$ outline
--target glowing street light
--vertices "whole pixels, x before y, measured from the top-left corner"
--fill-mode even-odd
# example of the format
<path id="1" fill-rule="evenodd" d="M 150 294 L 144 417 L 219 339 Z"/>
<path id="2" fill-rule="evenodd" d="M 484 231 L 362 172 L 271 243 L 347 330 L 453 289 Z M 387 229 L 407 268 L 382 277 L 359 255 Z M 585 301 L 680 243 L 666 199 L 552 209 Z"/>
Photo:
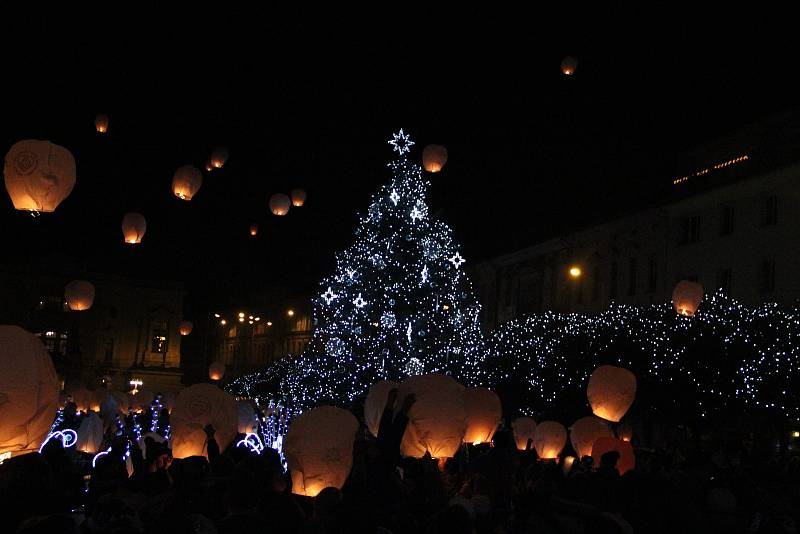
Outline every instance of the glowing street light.
<path id="1" fill-rule="evenodd" d="M 224 319 L 223 318 L 220 322 L 220 324 L 224 326 L 225 325 L 227 324 L 227 321 Z"/>
<path id="2" fill-rule="evenodd" d="M 571 278 L 577 279 L 578 278 L 582 275 L 582 271 L 580 267 L 576 266 L 572 266 L 569 270 L 569 274 Z"/>
<path id="3" fill-rule="evenodd" d="M 295 313 L 294 310 L 290 309 L 287 311 L 287 315 L 290 317 L 293 317 Z"/>

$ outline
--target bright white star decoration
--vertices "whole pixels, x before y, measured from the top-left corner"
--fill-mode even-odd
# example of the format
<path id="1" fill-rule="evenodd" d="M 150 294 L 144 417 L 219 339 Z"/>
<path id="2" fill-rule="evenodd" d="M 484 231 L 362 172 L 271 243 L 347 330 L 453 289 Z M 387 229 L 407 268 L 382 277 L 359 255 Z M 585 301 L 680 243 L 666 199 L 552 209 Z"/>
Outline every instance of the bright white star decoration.
<path id="1" fill-rule="evenodd" d="M 416 222 L 417 219 L 422 219 L 423 217 L 423 213 L 416 207 L 414 207 L 410 214 L 410 216 L 412 220 L 412 222 Z"/>
<path id="2" fill-rule="evenodd" d="M 461 265 L 461 264 L 465 263 L 465 259 L 459 255 L 461 254 L 457 252 L 451 257 L 447 259 L 450 261 L 457 270 Z"/>
<path id="3" fill-rule="evenodd" d="M 339 296 L 333 292 L 331 287 L 328 287 L 327 291 L 326 292 L 322 294 L 322 298 L 326 301 L 326 305 L 330 305 L 331 302 Z"/>
<path id="4" fill-rule="evenodd" d="M 411 140 L 409 135 L 404 133 L 403 129 L 401 128 L 398 134 L 393 134 L 393 139 L 388 141 L 389 144 L 393 145 L 393 151 L 397 152 L 401 156 L 406 153 L 410 152 L 410 147 L 416 143 Z"/>
<path id="5" fill-rule="evenodd" d="M 389 197 L 390 199 L 393 203 L 396 206 L 400 198 L 399 194 L 394 189 Z"/>
<path id="6" fill-rule="evenodd" d="M 360 309 L 366 306 L 367 302 L 362 298 L 362 294 L 360 292 L 357 297 L 353 302 L 353 303 L 356 307 Z"/>

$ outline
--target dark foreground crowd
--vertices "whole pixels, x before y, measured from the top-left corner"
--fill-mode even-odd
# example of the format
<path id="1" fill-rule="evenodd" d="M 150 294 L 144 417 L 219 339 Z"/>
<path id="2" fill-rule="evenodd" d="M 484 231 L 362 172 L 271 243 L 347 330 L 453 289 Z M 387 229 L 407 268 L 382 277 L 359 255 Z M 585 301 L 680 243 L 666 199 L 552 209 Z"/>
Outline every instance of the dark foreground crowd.
<path id="1" fill-rule="evenodd" d="M 402 459 L 398 450 L 406 422 L 407 402 L 395 415 L 387 406 L 377 440 L 360 430 L 355 444 L 353 470 L 343 489 L 327 488 L 314 498 L 292 495 L 290 475 L 284 471 L 279 454 L 268 448 L 258 456 L 248 448 L 231 446 L 220 452 L 212 427 L 206 427 L 208 457 L 173 459 L 167 446 L 148 437 L 143 452 L 136 444 L 131 418 L 107 438 L 112 450 L 91 466 L 91 457 L 52 439 L 40 453 L 16 457 L 0 465 L 0 532 L 113 534 L 156 533 L 274 533 L 285 534 L 382 533 L 404 534 L 535 533 L 796 533 L 800 512 L 800 456 L 790 450 L 757 453 L 748 440 L 732 445 L 705 439 L 661 449 L 637 448 L 637 468 L 619 476 L 616 453 L 605 454 L 597 466 L 587 457 L 564 469 L 564 463 L 538 460 L 534 451 L 518 451 L 508 430 L 498 430 L 491 446 L 466 446 L 444 465 L 430 459 Z M 131 474 L 124 458 L 130 450 Z"/>

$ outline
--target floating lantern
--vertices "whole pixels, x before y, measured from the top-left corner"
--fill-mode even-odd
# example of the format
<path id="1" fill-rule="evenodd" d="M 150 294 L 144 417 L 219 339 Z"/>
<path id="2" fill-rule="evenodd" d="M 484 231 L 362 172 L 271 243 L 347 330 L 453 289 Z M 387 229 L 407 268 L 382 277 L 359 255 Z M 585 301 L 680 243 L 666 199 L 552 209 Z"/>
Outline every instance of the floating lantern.
<path id="1" fill-rule="evenodd" d="M 70 394 L 72 401 L 76 406 L 76 410 L 88 413 L 91 409 L 93 401 L 93 393 L 85 388 L 81 388 L 72 391 Z"/>
<path id="2" fill-rule="evenodd" d="M 699 283 L 686 280 L 682 280 L 676 286 L 673 292 L 672 297 L 673 305 L 677 313 L 681 315 L 690 317 L 694 315 L 698 309 L 704 293 L 703 286 Z"/>
<path id="3" fill-rule="evenodd" d="M 313 497 L 326 487 L 342 488 L 350 473 L 353 461 L 353 446 L 359 425 L 354 416 L 348 411 L 333 406 L 320 406 L 302 414 L 292 422 L 284 440 L 283 449 L 292 478 L 292 493 Z"/>
<path id="4" fill-rule="evenodd" d="M 499 397 L 493 392 L 484 388 L 477 387 L 475 388 L 467 388 L 464 392 L 464 402 L 466 413 L 466 429 L 463 441 L 474 445 L 491 442 L 493 436 L 502 419 L 502 406 Z"/>
<path id="5" fill-rule="evenodd" d="M 632 372 L 624 368 L 607 365 L 603 365 L 594 370 L 588 381 L 587 396 L 593 412 L 597 416 L 610 421 L 619 422 L 634 401 L 636 390 L 636 378 Z"/>
<path id="6" fill-rule="evenodd" d="M 209 369 L 209 378 L 213 380 L 217 381 L 221 380 L 224 375 L 225 369 L 225 364 L 220 361 L 215 361 L 210 364 Z"/>
<path id="7" fill-rule="evenodd" d="M 250 400 L 240 400 L 236 402 L 238 428 L 238 432 L 243 434 L 256 433 L 258 425 L 258 419 L 252 404 Z"/>
<path id="8" fill-rule="evenodd" d="M 108 129 L 109 121 L 109 117 L 105 114 L 98 114 L 95 119 L 95 125 L 97 133 L 106 133 Z"/>
<path id="9" fill-rule="evenodd" d="M 409 421 L 401 445 L 401 451 L 404 456 L 420 458 L 427 452 L 435 459 L 451 458 L 459 449 L 466 429 L 466 413 L 464 405 L 464 387 L 449 376 L 439 374 L 413 375 L 399 386 L 397 403 L 399 407 L 408 394 L 414 394 L 416 399 L 408 412 Z"/>
<path id="10" fill-rule="evenodd" d="M 607 423 L 595 416 L 588 416 L 577 420 L 570 428 L 570 440 L 575 451 L 580 459 L 586 456 L 591 456 L 592 452 L 592 447 L 597 438 L 602 437 L 613 437 L 612 433 Z"/>
<path id="11" fill-rule="evenodd" d="M 302 207 L 306 200 L 306 192 L 302 189 L 293 189 L 290 193 L 292 205 L 296 207 Z"/>
<path id="12" fill-rule="evenodd" d="M 290 200 L 288 196 L 282 193 L 278 193 L 272 195 L 269 201 L 269 206 L 272 213 L 277 216 L 285 216 L 288 212 L 290 208 Z"/>
<path id="13" fill-rule="evenodd" d="M 227 148 L 222 147 L 218 147 L 213 150 L 210 161 L 211 166 L 218 169 L 222 168 L 228 159 L 229 155 Z"/>
<path id="14" fill-rule="evenodd" d="M 193 323 L 189 321 L 182 321 L 179 326 L 179 332 L 181 336 L 187 336 L 192 333 L 193 327 Z"/>
<path id="15" fill-rule="evenodd" d="M 14 144 L 6 154 L 4 171 L 6 187 L 15 209 L 35 212 L 53 212 L 62 201 L 71 193 L 76 181 L 76 164 L 73 155 L 65 148 L 47 141 L 35 140 L 23 140 Z"/>
<path id="16" fill-rule="evenodd" d="M 200 188 L 202 184 L 202 174 L 200 170 L 191 165 L 185 165 L 178 168 L 173 176 L 172 189 L 175 196 L 183 200 L 190 201 Z"/>
<path id="17" fill-rule="evenodd" d="M 225 450 L 235 436 L 237 429 L 237 416 L 236 403 L 233 397 L 215 385 L 207 384 L 195 384 L 182 390 L 178 395 L 170 417 L 173 457 L 178 458 L 207 455 L 206 444 L 206 435 L 202 428 L 211 423 L 215 430 L 215 439 L 221 450 Z"/>
<path id="18" fill-rule="evenodd" d="M 73 280 L 66 285 L 65 290 L 65 299 L 71 311 L 84 311 L 91 308 L 95 297 L 95 288 L 90 282 L 83 280 Z"/>
<path id="19" fill-rule="evenodd" d="M 92 391 L 92 395 L 91 402 L 89 407 L 91 411 L 99 414 L 101 412 L 103 403 L 108 399 L 109 395 L 108 389 L 104 388 L 99 388 Z"/>
<path id="20" fill-rule="evenodd" d="M 622 440 L 630 442 L 632 440 L 633 430 L 631 425 L 627 422 L 621 424 L 617 429 L 617 437 Z"/>
<path id="21" fill-rule="evenodd" d="M 388 395 L 391 390 L 399 387 L 399 384 L 389 381 L 380 381 L 373 384 L 370 388 L 364 403 L 364 418 L 367 426 L 370 432 L 373 436 L 378 437 L 378 432 L 381 418 L 387 403 Z"/>
<path id="22" fill-rule="evenodd" d="M 540 459 L 553 459 L 557 458 L 566 443 L 567 435 L 566 428 L 560 423 L 553 421 L 544 421 L 537 424 L 533 440 L 533 445 Z"/>
<path id="23" fill-rule="evenodd" d="M 254 223 L 250 225 L 250 229 L 249 231 L 251 236 L 256 236 L 258 232 L 258 225 Z"/>
<path id="24" fill-rule="evenodd" d="M 567 456 L 563 458 L 562 470 L 565 476 L 569 474 L 575 462 L 576 458 L 572 456 Z"/>
<path id="25" fill-rule="evenodd" d="M 568 56 L 563 59 L 561 66 L 561 70 L 564 75 L 568 76 L 572 76 L 575 72 L 577 68 L 578 62 L 577 58 L 572 56 Z"/>
<path id="26" fill-rule="evenodd" d="M 630 442 L 617 439 L 610 437 L 601 437 L 596 440 L 592 449 L 593 465 L 598 468 L 601 464 L 601 458 L 604 453 L 612 451 L 616 451 L 621 455 L 616 466 L 621 476 L 635 467 L 635 455 Z"/>
<path id="27" fill-rule="evenodd" d="M 205 164 L 205 169 L 208 173 L 209 172 L 213 171 L 214 168 L 210 161 L 207 161 Z"/>
<path id="28" fill-rule="evenodd" d="M 59 401 L 60 383 L 51 359 L 40 339 L 28 332 L 16 326 L 0 325 L 0 408 L 0 457 L 10 454 L 14 456 L 37 451 L 49 432 Z"/>
<path id="29" fill-rule="evenodd" d="M 99 450 L 103 440 L 103 423 L 96 413 L 92 413 L 83 419 L 77 431 L 77 439 L 76 446 L 77 450 L 87 453 L 95 453 Z"/>
<path id="30" fill-rule="evenodd" d="M 122 230 L 124 238 L 124 242 L 128 244 L 140 244 L 146 231 L 146 221 L 143 215 L 133 212 L 127 214 L 123 217 L 122 224 Z"/>
<path id="31" fill-rule="evenodd" d="M 138 413 L 143 413 L 149 410 L 154 398 L 154 394 L 149 389 L 143 388 L 134 393 L 128 393 L 128 402 L 131 409 Z"/>
<path id="32" fill-rule="evenodd" d="M 428 144 L 423 150 L 422 156 L 424 169 L 429 172 L 434 173 L 440 172 L 447 161 L 448 155 L 447 149 L 443 145 Z"/>
<path id="33" fill-rule="evenodd" d="M 511 422 L 516 444 L 518 450 L 522 451 L 526 450 L 528 441 L 534 439 L 536 427 L 537 425 L 534 419 L 527 417 L 520 417 Z"/>

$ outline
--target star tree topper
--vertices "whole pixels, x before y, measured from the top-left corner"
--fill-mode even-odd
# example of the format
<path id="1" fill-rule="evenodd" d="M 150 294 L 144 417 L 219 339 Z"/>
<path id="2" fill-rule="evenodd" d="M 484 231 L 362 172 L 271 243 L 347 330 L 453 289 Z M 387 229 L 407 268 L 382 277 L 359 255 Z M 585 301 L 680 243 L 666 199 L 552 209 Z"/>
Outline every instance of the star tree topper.
<path id="1" fill-rule="evenodd" d="M 410 135 L 404 133 L 402 127 L 399 132 L 400 133 L 392 134 L 393 139 L 389 140 L 387 144 L 393 145 L 393 151 L 397 152 L 401 157 L 405 154 L 410 152 L 410 147 L 416 143 L 410 139 Z"/>

